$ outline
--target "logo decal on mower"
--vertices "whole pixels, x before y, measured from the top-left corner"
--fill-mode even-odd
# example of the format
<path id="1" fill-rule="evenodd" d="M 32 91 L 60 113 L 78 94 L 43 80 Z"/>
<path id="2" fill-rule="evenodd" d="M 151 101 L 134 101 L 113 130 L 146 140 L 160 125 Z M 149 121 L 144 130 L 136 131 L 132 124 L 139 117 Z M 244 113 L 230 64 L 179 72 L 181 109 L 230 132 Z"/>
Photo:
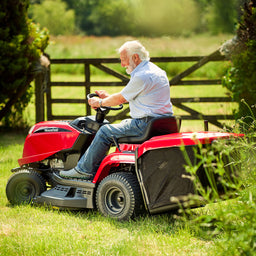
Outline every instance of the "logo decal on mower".
<path id="1" fill-rule="evenodd" d="M 42 127 L 38 129 L 33 133 L 37 133 L 52 132 L 71 132 L 71 131 L 66 129 L 55 127 Z"/>

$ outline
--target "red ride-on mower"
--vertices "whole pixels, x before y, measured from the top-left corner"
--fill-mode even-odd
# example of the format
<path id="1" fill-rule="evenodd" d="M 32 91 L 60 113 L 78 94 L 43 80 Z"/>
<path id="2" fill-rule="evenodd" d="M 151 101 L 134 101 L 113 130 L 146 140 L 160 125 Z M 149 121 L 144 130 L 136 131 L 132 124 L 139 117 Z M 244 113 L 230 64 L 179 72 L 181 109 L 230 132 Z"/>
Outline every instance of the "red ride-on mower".
<path id="1" fill-rule="evenodd" d="M 125 137 L 118 140 L 113 137 L 113 143 L 116 147 L 116 151 L 106 156 L 101 163 L 95 176 L 91 182 L 78 179 L 64 179 L 58 175 L 61 170 L 68 170 L 76 166 L 79 159 L 88 147 L 101 126 L 110 123 L 104 118 L 110 109 L 120 109 L 121 107 L 115 108 L 98 108 L 96 116 L 81 117 L 71 121 L 47 121 L 38 123 L 31 128 L 25 141 L 22 158 L 18 160 L 20 167 L 12 169 L 13 175 L 9 178 L 6 188 L 7 198 L 11 204 L 33 203 L 53 206 L 63 209 L 92 209 L 96 208 L 105 216 L 109 216 L 121 220 L 126 220 L 146 210 L 149 214 L 161 213 L 180 208 L 181 200 L 171 202 L 170 198 L 183 198 L 196 192 L 192 179 L 188 178 L 189 174 L 185 170 L 186 161 L 181 147 L 186 149 L 187 154 L 191 162 L 195 162 L 195 150 L 199 145 L 206 146 L 219 139 L 241 136 L 241 134 L 213 132 L 179 133 L 175 117 L 167 117 L 155 118 L 150 121 L 144 134 L 140 137 Z M 207 181 L 203 166 L 196 172 L 205 186 L 210 185 Z M 90 93 L 89 98 L 96 95 Z"/>

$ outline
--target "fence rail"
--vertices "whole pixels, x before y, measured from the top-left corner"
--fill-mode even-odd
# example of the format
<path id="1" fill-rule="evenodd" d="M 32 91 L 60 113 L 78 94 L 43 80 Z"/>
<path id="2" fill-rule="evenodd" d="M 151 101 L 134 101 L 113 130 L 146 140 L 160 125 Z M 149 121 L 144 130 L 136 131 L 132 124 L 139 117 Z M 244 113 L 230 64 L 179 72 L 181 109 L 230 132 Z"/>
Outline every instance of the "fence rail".
<path id="1" fill-rule="evenodd" d="M 86 100 L 85 95 L 90 94 L 92 86 L 98 86 L 102 87 L 107 86 L 124 86 L 129 82 L 129 77 L 120 73 L 112 68 L 107 67 L 105 64 L 113 64 L 120 63 L 119 58 L 89 58 L 87 59 L 51 59 L 51 65 L 80 64 L 84 65 L 84 82 L 57 82 L 51 81 L 51 77 L 50 68 L 49 71 L 46 93 L 47 115 L 47 120 L 60 119 L 72 119 L 79 116 L 73 115 L 53 115 L 53 109 L 52 105 L 61 103 L 72 104 L 77 103 L 86 105 L 86 115 L 91 115 L 91 109 Z M 152 57 L 151 61 L 155 63 L 171 63 L 194 62 L 191 66 L 173 77 L 169 82 L 171 86 L 179 86 L 184 85 L 188 86 L 203 85 L 218 85 L 222 83 L 220 78 L 213 79 L 189 80 L 188 77 L 191 73 L 199 69 L 209 62 L 220 62 L 225 61 L 225 56 L 220 55 L 219 51 L 216 51 L 207 56 L 196 56 L 174 57 Z M 175 107 L 187 113 L 189 115 L 180 115 L 180 118 L 184 120 L 190 120 L 207 119 L 208 122 L 221 128 L 224 126 L 218 121 L 221 120 L 234 119 L 233 115 L 222 115 L 218 114 L 210 115 L 206 115 L 184 104 L 187 103 L 211 103 L 220 102 L 224 103 L 231 102 L 231 97 L 186 97 L 178 98 L 172 97 L 172 102 Z M 52 87 L 56 86 L 85 87 L 85 93 L 84 97 L 79 99 L 57 99 L 52 96 Z M 91 81 L 91 74 L 90 67 L 93 66 L 120 81 L 106 82 L 99 82 Z M 125 109 L 114 116 L 108 116 L 109 121 L 113 121 L 126 118 L 129 113 L 129 109 Z M 45 120 L 43 111 L 38 110 L 39 116 L 37 116 L 37 121 Z M 41 97 L 40 103 L 41 105 L 36 107 L 42 109 L 42 95 L 39 92 L 36 97 Z M 42 90 L 37 89 L 37 91 L 42 93 Z"/>

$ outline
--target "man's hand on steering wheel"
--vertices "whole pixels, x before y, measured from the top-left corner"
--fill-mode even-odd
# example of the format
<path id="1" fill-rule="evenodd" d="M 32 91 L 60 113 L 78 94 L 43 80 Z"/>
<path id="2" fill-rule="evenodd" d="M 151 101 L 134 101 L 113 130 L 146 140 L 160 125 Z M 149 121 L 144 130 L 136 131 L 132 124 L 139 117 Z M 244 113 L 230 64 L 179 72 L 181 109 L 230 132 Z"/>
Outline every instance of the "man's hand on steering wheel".
<path id="1" fill-rule="evenodd" d="M 106 97 L 108 97 L 106 92 L 102 90 L 103 91 L 99 91 L 98 90 L 99 94 L 93 93 L 87 94 L 88 102 L 92 108 L 96 110 L 98 109 L 115 110 L 119 110 L 123 108 L 123 105 L 121 104 L 117 107 L 111 107 L 105 106 L 101 106 L 100 101 L 102 99 Z M 101 94 L 102 98 L 100 96 Z"/>
<path id="2" fill-rule="evenodd" d="M 88 101 L 92 108 L 96 110 L 96 120 L 98 123 L 102 123 L 103 122 L 106 115 L 110 110 L 119 110 L 123 108 L 123 105 L 121 104 L 117 107 L 108 107 L 104 106 L 100 107 L 100 102 L 98 101 L 102 98 L 99 98 L 99 95 L 95 93 L 92 93 L 87 95 Z M 104 92 L 103 93 L 104 95 Z"/>
<path id="3" fill-rule="evenodd" d="M 96 110 L 97 108 L 101 107 L 100 104 L 100 99 L 103 99 L 109 96 L 109 94 L 104 90 L 96 90 L 95 92 L 99 98 L 95 98 L 96 95 L 92 97 L 93 98 L 88 97 L 88 101 L 91 107 Z"/>
<path id="4" fill-rule="evenodd" d="M 94 96 L 92 98 L 88 98 L 88 102 L 91 107 L 96 110 L 98 108 L 100 108 L 100 98 L 98 98 Z"/>

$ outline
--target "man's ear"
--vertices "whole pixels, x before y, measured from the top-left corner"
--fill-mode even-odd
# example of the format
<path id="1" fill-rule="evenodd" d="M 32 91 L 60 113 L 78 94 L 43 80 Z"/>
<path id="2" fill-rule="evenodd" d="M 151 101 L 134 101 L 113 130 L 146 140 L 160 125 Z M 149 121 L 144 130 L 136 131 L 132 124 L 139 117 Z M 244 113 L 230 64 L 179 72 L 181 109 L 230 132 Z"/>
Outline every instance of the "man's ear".
<path id="1" fill-rule="evenodd" d="M 141 61 L 140 58 L 138 54 L 133 54 L 132 59 L 137 66 Z"/>

